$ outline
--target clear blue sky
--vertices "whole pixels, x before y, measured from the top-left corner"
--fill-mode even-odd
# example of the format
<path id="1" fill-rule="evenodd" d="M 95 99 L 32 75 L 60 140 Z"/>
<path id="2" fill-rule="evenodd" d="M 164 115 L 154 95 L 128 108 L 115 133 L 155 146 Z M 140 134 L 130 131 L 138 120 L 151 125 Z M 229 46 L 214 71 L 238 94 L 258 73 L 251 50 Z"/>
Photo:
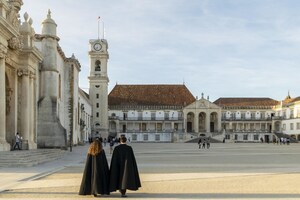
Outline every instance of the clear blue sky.
<path id="1" fill-rule="evenodd" d="M 33 21 L 33 25 L 37 34 L 41 32 L 41 23 L 46 17 L 48 8 L 52 13 L 52 17 L 58 25 L 57 32 L 60 39 L 60 45 L 68 58 L 73 52 L 81 64 L 80 83 L 81 88 L 88 88 L 89 63 L 88 58 L 88 40 L 97 38 L 97 17 L 101 15 L 101 27 L 103 21 L 106 31 L 106 39 L 108 40 L 110 57 L 108 66 L 109 80 L 109 92 L 116 83 L 123 84 L 181 84 L 185 83 L 194 96 L 201 96 L 202 92 L 213 101 L 220 97 L 269 97 L 278 100 L 284 99 L 289 90 L 292 97 L 300 96 L 300 4 L 299 0 L 170 0 L 119 0 L 115 1 L 107 0 L 23 0 L 24 4 L 21 11 L 21 16 L 26 10 Z M 24 21 L 23 15 L 20 20 Z"/>

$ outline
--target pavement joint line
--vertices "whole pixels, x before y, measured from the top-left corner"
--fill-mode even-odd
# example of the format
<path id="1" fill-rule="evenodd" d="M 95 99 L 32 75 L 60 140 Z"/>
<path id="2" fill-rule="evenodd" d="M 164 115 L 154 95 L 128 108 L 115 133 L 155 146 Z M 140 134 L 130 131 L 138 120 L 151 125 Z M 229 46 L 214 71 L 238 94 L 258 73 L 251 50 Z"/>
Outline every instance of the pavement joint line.
<path id="1" fill-rule="evenodd" d="M 25 182 L 37 180 L 50 175 L 56 173 L 56 172 L 64 169 L 66 167 L 59 167 L 61 168 L 56 168 L 56 169 L 44 172 L 41 173 L 27 178 L 17 181 L 19 182 Z"/>

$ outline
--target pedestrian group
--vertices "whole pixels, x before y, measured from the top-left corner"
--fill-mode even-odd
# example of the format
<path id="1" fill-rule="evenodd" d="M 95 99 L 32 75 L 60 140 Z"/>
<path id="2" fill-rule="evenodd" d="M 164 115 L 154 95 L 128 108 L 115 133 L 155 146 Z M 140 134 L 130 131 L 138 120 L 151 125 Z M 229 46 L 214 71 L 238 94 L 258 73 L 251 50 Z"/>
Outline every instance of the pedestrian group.
<path id="1" fill-rule="evenodd" d="M 109 168 L 104 149 L 103 150 L 102 142 L 99 138 L 94 140 L 90 145 L 88 151 L 86 163 L 79 192 L 79 195 L 94 195 L 96 198 L 99 194 L 104 195 L 108 195 L 112 192 L 119 190 L 121 194 L 121 197 L 127 197 L 126 192 L 128 190 L 137 190 L 141 185 L 137 166 L 135 158 L 132 147 L 126 144 L 127 138 L 123 134 L 119 140 L 120 144 L 114 148 L 111 160 L 110 169 Z"/>
<path id="2" fill-rule="evenodd" d="M 201 137 L 201 139 L 200 137 L 198 141 L 199 149 L 203 148 L 201 149 L 205 149 L 205 146 L 208 150 L 210 147 L 210 137 L 205 138 L 207 137 Z"/>

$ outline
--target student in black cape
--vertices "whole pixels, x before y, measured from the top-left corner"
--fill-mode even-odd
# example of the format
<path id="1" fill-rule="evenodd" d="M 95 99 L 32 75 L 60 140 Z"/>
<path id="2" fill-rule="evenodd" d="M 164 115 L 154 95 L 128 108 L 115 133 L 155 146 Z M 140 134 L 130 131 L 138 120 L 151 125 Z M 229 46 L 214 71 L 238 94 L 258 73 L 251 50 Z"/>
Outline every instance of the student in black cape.
<path id="1" fill-rule="evenodd" d="M 120 145 L 116 146 L 113 152 L 110 168 L 110 191 L 112 192 L 118 190 L 120 191 L 122 197 L 126 197 L 126 190 L 138 190 L 138 188 L 142 186 L 141 185 L 137 166 L 134 154 L 132 149 L 131 146 L 126 145 L 127 138 L 126 140 L 126 138 L 123 134 L 120 139 Z"/>
<path id="2" fill-rule="evenodd" d="M 101 143 L 98 138 L 91 143 L 91 144 L 88 150 L 87 158 L 85 167 L 79 192 L 79 195 L 89 195 L 93 194 L 96 198 L 97 194 L 105 195 L 104 194 L 110 195 L 109 194 L 109 170 L 108 163 L 106 157 L 105 152 L 102 147 L 102 143 Z"/>

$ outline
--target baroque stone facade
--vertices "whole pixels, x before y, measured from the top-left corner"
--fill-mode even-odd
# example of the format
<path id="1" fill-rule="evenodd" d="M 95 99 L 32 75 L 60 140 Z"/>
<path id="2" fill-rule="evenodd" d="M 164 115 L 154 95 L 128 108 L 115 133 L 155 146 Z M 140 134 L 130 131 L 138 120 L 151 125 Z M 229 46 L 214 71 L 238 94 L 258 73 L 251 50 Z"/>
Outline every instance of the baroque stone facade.
<path id="1" fill-rule="evenodd" d="M 0 0 L 0 93 L 0 151 L 7 151 L 11 149 L 13 145 L 16 133 L 19 132 L 22 138 L 23 144 L 23 149 L 50 148 L 65 148 L 69 145 L 75 145 L 84 140 L 84 136 L 81 132 L 80 121 L 80 111 L 78 77 L 81 68 L 80 64 L 73 54 L 70 58 L 67 58 L 59 45 L 59 38 L 56 34 L 56 23 L 51 17 L 50 10 L 42 25 L 42 34 L 36 34 L 32 26 L 33 21 L 26 12 L 24 15 L 23 20 L 19 19 L 19 12 L 23 3 L 22 0 Z"/>

